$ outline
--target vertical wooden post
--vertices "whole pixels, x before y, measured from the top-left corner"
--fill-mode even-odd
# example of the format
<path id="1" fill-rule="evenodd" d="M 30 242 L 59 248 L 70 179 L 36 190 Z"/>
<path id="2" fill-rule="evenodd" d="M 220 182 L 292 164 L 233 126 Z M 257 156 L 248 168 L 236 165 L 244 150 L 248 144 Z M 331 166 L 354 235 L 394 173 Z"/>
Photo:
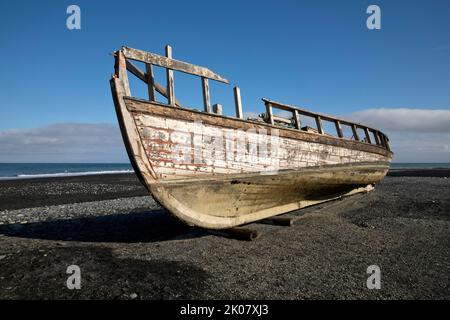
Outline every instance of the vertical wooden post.
<path id="1" fill-rule="evenodd" d="M 219 115 L 222 115 L 222 105 L 220 104 L 214 104 L 213 107 L 214 114 L 215 113 Z"/>
<path id="2" fill-rule="evenodd" d="M 335 120 L 335 125 L 337 133 L 339 138 L 343 138 L 343 134 L 341 124 L 339 120 Z"/>
<path id="3" fill-rule="evenodd" d="M 368 128 L 366 127 L 363 128 L 365 133 L 366 139 L 368 143 L 372 143 L 371 140 Z"/>
<path id="4" fill-rule="evenodd" d="M 317 124 L 317 129 L 320 134 L 323 134 L 324 132 L 323 130 L 320 116 L 315 116 L 316 126 Z"/>
<path id="5" fill-rule="evenodd" d="M 118 51 L 115 55 L 115 74 L 120 78 L 123 83 L 126 97 L 127 96 L 131 96 L 131 93 L 128 80 L 128 77 L 126 65 L 126 59 L 122 51 Z"/>
<path id="6" fill-rule="evenodd" d="M 175 105 L 174 83 L 173 73 L 173 69 L 166 68 L 167 80 L 167 86 L 168 100 L 168 104 L 173 105 Z M 171 58 L 172 58 L 172 47 L 168 45 L 166 45 L 165 49 L 166 53 L 166 57 Z"/>
<path id="7" fill-rule="evenodd" d="M 235 86 L 233 90 L 234 91 L 234 95 L 236 112 L 236 117 L 242 119 L 243 119 L 243 114 L 242 107 L 241 96 L 239 87 Z"/>
<path id="8" fill-rule="evenodd" d="M 351 126 L 353 134 L 355 140 L 357 141 L 361 140 L 359 138 L 358 132 L 357 134 L 357 129 L 355 124 L 351 124 Z"/>
<path id="9" fill-rule="evenodd" d="M 272 105 L 269 103 L 264 104 L 266 105 L 266 114 L 268 118 L 270 124 L 273 125 L 274 125 L 273 113 L 272 109 Z"/>
<path id="10" fill-rule="evenodd" d="M 372 130 L 372 132 L 375 138 L 375 143 L 378 145 L 380 145 L 380 140 L 378 134 L 379 133 L 375 130 Z"/>
<path id="11" fill-rule="evenodd" d="M 208 78 L 202 77 L 201 79 L 202 83 L 203 101 L 204 107 L 204 111 L 208 113 L 212 112 L 211 111 L 210 97 L 209 88 L 209 83 Z"/>
<path id="12" fill-rule="evenodd" d="M 301 128 L 301 124 L 300 117 L 298 111 L 299 110 L 294 109 L 293 112 L 295 123 L 295 127 L 300 130 Z"/>
<path id="13" fill-rule="evenodd" d="M 156 96 L 155 89 L 154 78 L 153 65 L 148 63 L 146 63 L 146 74 L 145 74 L 147 81 L 148 88 L 148 92 L 149 100 L 152 101 L 156 101 Z"/>

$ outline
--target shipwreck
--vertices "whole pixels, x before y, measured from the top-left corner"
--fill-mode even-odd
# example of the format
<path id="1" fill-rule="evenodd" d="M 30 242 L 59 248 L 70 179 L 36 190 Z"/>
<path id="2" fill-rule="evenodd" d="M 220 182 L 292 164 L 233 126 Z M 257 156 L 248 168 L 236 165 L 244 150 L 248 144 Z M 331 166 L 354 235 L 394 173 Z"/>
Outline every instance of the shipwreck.
<path id="1" fill-rule="evenodd" d="M 387 173 L 392 156 L 388 137 L 378 129 L 343 119 L 318 113 L 262 98 L 266 111 L 259 117 L 244 118 L 239 87 L 233 87 L 236 113 L 234 117 L 224 115 L 220 104 L 211 105 L 209 84 L 211 80 L 228 84 L 228 80 L 208 69 L 172 58 L 172 49 L 167 45 L 165 56 L 127 47 L 123 47 L 114 53 L 115 61 L 115 72 L 110 81 L 114 103 L 125 146 L 134 169 L 140 180 L 159 204 L 187 224 L 210 229 L 225 229 L 278 215 L 322 202 L 357 193 L 370 191 Z M 175 97 L 174 76 L 175 70 L 200 77 L 199 88 L 203 94 L 203 106 L 199 110 L 188 108 Z M 148 99 L 140 99 L 132 96 L 128 75 L 132 75 L 143 81 L 148 91 Z M 165 68 L 167 82 L 163 85 L 155 80 L 154 67 Z"/>

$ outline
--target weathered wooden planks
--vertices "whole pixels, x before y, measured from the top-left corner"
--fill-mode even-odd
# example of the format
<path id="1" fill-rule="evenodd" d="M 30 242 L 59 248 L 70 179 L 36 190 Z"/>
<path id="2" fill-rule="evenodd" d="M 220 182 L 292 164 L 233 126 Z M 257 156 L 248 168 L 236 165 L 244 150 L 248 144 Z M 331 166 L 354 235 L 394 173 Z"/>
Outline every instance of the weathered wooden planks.
<path id="1" fill-rule="evenodd" d="M 128 71 L 129 71 L 138 78 L 143 81 L 147 83 L 149 76 L 131 62 L 127 60 L 126 63 L 126 67 Z M 157 82 L 153 80 L 153 86 L 155 90 L 165 97 L 168 98 L 169 96 L 166 88 Z M 183 106 L 180 101 L 178 101 L 175 97 L 175 105 L 178 107 L 183 107 Z M 152 101 L 156 103 L 156 100 Z"/>
<path id="2" fill-rule="evenodd" d="M 258 122 L 248 121 L 236 118 L 215 115 L 214 113 L 207 114 L 199 111 L 175 108 L 155 102 L 151 103 L 147 101 L 126 97 L 125 102 L 129 110 L 137 113 L 148 114 L 186 121 L 195 122 L 200 122 L 221 128 L 230 128 L 244 130 L 253 129 L 257 131 L 263 129 L 267 130 L 267 134 L 277 134 L 281 137 L 321 144 L 341 147 L 378 154 L 388 157 L 392 157 L 392 153 L 384 148 L 374 145 L 364 143 L 357 141 L 344 139 L 340 139 L 336 137 L 311 133 L 294 129 L 276 127 L 269 124 Z"/>
<path id="3" fill-rule="evenodd" d="M 228 80 L 215 73 L 208 69 L 204 67 L 198 66 L 192 64 L 162 56 L 152 53 L 128 47 L 123 47 L 121 50 L 124 54 L 126 58 L 139 61 L 156 65 L 166 68 L 183 72 L 207 78 L 221 82 L 225 83 L 229 83 Z"/>

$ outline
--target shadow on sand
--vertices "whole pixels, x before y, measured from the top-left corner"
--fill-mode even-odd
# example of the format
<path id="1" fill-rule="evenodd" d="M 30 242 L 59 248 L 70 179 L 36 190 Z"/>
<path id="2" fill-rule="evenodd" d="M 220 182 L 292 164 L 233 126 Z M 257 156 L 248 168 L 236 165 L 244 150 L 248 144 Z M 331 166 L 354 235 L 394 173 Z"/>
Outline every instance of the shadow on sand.
<path id="1" fill-rule="evenodd" d="M 173 217 L 164 210 L 152 210 L 154 211 L 134 212 L 127 214 L 114 214 L 105 216 L 87 217 L 71 219 L 54 220 L 42 222 L 23 224 L 12 224 L 0 226 L 0 233 L 9 236 L 38 239 L 70 241 L 89 242 L 111 242 L 126 243 L 149 242 L 195 238 L 207 235 L 207 232 L 197 228 L 190 227 Z"/>

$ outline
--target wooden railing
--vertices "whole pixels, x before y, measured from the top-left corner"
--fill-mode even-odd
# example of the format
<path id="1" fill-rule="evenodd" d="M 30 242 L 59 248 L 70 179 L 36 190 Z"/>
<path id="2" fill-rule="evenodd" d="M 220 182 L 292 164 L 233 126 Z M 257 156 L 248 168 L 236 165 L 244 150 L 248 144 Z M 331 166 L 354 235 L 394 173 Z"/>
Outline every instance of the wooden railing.
<path id="1" fill-rule="evenodd" d="M 322 134 L 330 134 L 339 138 L 345 139 L 342 128 L 342 124 L 348 126 L 352 131 L 352 136 L 350 139 L 376 145 L 383 147 L 390 151 L 389 140 L 386 135 L 377 129 L 364 125 L 335 117 L 313 112 L 293 106 L 284 104 L 263 98 L 266 108 L 266 112 L 267 122 L 273 125 L 277 122 L 281 122 L 288 123 L 293 118 L 294 128 L 302 131 L 301 115 L 313 118 L 315 121 L 317 133 Z M 286 111 L 291 112 L 292 118 L 290 119 L 282 117 L 276 116 L 272 113 L 274 108 Z M 329 132 L 325 133 L 322 121 L 328 121 L 333 123 L 335 127 L 335 135 Z M 359 127 L 364 133 L 364 137 L 360 137 L 357 130 Z M 374 142 L 370 136 L 370 132 L 373 134 Z"/>
<path id="2" fill-rule="evenodd" d="M 141 80 L 148 84 L 149 101 L 156 101 L 156 91 L 168 99 L 168 104 L 174 106 L 183 107 L 181 103 L 175 97 L 174 78 L 173 71 L 179 71 L 201 77 L 201 82 L 203 97 L 204 112 L 222 114 L 222 105 L 216 104 L 211 107 L 209 84 L 209 80 L 212 80 L 228 84 L 228 80 L 212 71 L 207 68 L 176 60 L 172 58 L 172 47 L 167 45 L 165 48 L 166 56 L 162 56 L 152 53 L 127 47 L 123 47 L 121 51 L 126 61 L 126 69 Z M 155 81 L 153 69 L 154 65 L 166 68 L 167 82 L 167 86 L 163 86 Z M 239 87 L 234 87 L 234 94 L 236 109 L 236 114 L 238 118 L 243 118 L 242 105 Z M 134 64 L 130 60 L 140 61 L 146 64 L 146 72 L 142 71 Z"/>
<path id="3" fill-rule="evenodd" d="M 152 53 L 127 47 L 122 47 L 120 52 L 115 52 L 116 59 L 120 59 L 124 60 L 127 70 L 148 85 L 148 96 L 150 101 L 156 101 L 156 92 L 167 98 L 169 106 L 184 107 L 175 97 L 174 79 L 173 72 L 178 71 L 201 77 L 204 111 L 208 113 L 222 114 L 222 104 L 216 104 L 211 107 L 209 84 L 209 80 L 212 80 L 228 84 L 228 80 L 212 71 L 207 68 L 176 60 L 172 58 L 172 49 L 168 44 L 165 48 L 166 56 L 162 56 Z M 380 146 L 390 151 L 388 138 L 383 133 L 376 129 L 364 125 L 330 116 L 313 112 L 266 99 L 262 99 L 266 107 L 266 113 L 263 120 L 272 125 L 276 125 L 281 124 L 299 130 L 305 130 L 309 131 L 309 127 L 302 128 L 302 116 L 307 116 L 315 119 L 316 128 L 314 128 L 318 134 L 329 135 L 330 133 L 324 131 L 322 121 L 329 121 L 334 123 L 336 133 L 332 135 L 345 140 L 342 125 L 346 125 L 350 127 L 352 132 L 350 139 Z M 167 85 L 163 86 L 155 81 L 153 67 L 155 65 L 166 69 Z M 243 114 L 240 90 L 237 86 L 233 88 L 236 113 L 237 118 L 243 119 Z M 274 115 L 272 110 L 275 108 L 291 112 L 292 118 L 286 118 Z M 145 72 L 140 69 L 129 60 L 139 61 L 145 63 Z M 358 128 L 365 132 L 362 138 L 358 133 Z M 370 136 L 370 132 L 373 134 L 374 142 Z"/>

